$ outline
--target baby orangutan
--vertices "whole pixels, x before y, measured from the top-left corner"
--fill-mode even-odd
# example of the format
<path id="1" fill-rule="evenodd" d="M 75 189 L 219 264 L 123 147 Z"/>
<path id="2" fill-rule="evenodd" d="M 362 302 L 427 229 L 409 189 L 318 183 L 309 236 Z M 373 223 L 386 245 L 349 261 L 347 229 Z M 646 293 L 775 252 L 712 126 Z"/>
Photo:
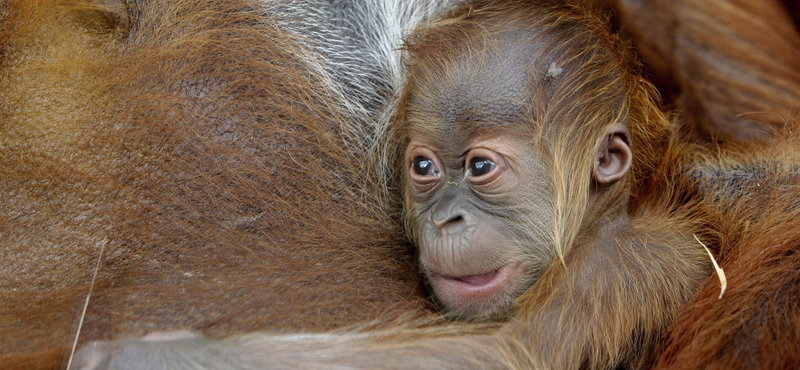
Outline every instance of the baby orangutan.
<path id="1" fill-rule="evenodd" d="M 631 135 L 627 125 L 624 81 L 616 70 L 601 70 L 584 50 L 565 50 L 576 62 L 558 54 L 558 48 L 567 49 L 570 41 L 537 29 L 534 20 L 507 18 L 475 10 L 464 14 L 460 23 L 421 31 L 410 42 L 411 63 L 407 91 L 401 103 L 402 139 L 406 144 L 402 175 L 405 192 L 407 229 L 419 247 L 422 268 L 436 298 L 447 311 L 461 317 L 503 316 L 514 303 L 555 261 L 555 267 L 573 259 L 570 250 L 577 237 L 590 237 L 600 250 L 613 248 L 607 235 L 617 235 L 630 227 L 625 178 L 632 164 Z M 527 20 L 534 26 L 526 30 Z"/>
<path id="2" fill-rule="evenodd" d="M 420 266 L 438 304 L 453 317 L 497 321 L 496 327 L 457 322 L 440 327 L 400 328 L 370 332 L 296 335 L 251 334 L 214 342 L 199 337 L 162 342 L 140 341 L 101 343 L 84 347 L 82 368 L 142 369 L 365 368 L 487 369 L 491 368 L 556 369 L 642 367 L 662 332 L 710 274 L 709 256 L 690 234 L 696 226 L 684 214 L 690 212 L 661 199 L 628 199 L 645 185 L 666 144 L 672 126 L 656 106 L 654 89 L 631 71 L 628 52 L 597 18 L 583 8 L 558 1 L 510 2 L 495 5 L 476 2 L 457 11 L 449 18 L 416 31 L 408 40 L 407 83 L 400 99 L 396 125 L 385 130 L 386 163 L 400 165 L 399 177 L 404 190 L 406 231 L 419 248 Z"/>

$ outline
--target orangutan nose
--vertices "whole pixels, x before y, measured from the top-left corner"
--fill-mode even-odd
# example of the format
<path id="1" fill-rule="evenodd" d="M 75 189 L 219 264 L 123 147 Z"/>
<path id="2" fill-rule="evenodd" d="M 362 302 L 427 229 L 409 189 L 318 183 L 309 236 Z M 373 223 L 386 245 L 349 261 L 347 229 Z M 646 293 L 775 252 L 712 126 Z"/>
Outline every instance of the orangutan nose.
<path id="1" fill-rule="evenodd" d="M 465 204 L 468 204 L 461 194 L 456 192 L 447 194 L 437 202 L 431 213 L 431 222 L 440 230 L 446 227 L 464 226 L 469 220 L 469 213 L 465 208 Z"/>

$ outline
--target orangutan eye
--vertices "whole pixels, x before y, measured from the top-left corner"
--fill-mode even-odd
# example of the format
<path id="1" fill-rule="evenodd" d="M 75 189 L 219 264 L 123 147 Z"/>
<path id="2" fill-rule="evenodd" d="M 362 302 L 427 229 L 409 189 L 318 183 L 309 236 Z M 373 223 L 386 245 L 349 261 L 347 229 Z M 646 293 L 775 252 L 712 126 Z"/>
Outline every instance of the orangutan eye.
<path id="1" fill-rule="evenodd" d="M 469 172 L 471 176 L 478 177 L 485 175 L 491 172 L 496 166 L 494 162 L 487 158 L 483 157 L 475 157 L 470 160 L 469 168 Z"/>
<path id="2" fill-rule="evenodd" d="M 435 167 L 433 160 L 429 158 L 422 156 L 416 156 L 413 161 L 413 170 L 415 174 L 422 176 L 434 176 L 438 175 L 438 171 Z"/>

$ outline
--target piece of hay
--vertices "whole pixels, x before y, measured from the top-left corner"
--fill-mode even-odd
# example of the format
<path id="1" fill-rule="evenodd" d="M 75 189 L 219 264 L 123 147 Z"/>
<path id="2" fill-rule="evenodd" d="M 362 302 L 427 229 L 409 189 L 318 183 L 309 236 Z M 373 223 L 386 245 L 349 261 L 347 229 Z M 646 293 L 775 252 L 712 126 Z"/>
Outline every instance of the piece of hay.
<path id="1" fill-rule="evenodd" d="M 708 254 L 711 260 L 715 270 L 719 278 L 721 286 L 721 291 L 717 299 L 721 299 L 727 287 L 727 280 L 723 269 L 720 268 L 715 259 L 708 248 L 707 248 L 705 244 L 701 242 L 697 236 L 693 234 L 694 238 L 702 245 Z"/>

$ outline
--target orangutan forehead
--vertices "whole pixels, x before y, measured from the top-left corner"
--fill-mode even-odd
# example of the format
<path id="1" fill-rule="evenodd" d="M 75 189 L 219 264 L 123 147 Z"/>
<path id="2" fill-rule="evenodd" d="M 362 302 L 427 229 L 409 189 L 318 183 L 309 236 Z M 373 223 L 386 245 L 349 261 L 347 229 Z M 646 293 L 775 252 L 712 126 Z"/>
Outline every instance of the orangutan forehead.
<path id="1" fill-rule="evenodd" d="M 406 123 L 411 130 L 423 129 L 430 130 L 431 124 L 435 124 L 445 137 L 462 135 L 488 128 L 519 124 L 529 115 L 531 94 L 527 69 L 519 65 L 512 68 L 497 66 L 490 66 L 481 69 L 471 65 L 467 65 L 443 78 L 439 76 L 421 76 L 427 79 L 411 92 L 407 112 Z M 505 68 L 504 72 L 497 68 Z"/>

